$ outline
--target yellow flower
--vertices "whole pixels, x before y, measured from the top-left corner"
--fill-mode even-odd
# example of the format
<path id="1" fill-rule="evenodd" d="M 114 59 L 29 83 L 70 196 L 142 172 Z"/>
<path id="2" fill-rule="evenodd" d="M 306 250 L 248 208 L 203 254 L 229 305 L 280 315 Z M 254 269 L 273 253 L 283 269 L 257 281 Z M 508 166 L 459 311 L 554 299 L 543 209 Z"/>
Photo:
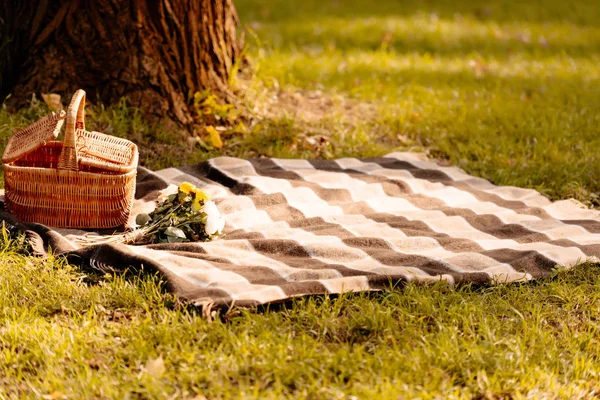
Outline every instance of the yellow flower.
<path id="1" fill-rule="evenodd" d="M 196 188 L 195 192 L 194 190 L 195 196 L 195 200 L 200 201 L 205 201 L 209 199 L 207 195 L 201 190 Z"/>
<path id="2" fill-rule="evenodd" d="M 189 194 L 193 192 L 195 193 L 198 189 L 192 184 L 188 182 L 184 182 L 180 184 L 179 189 L 182 192 L 186 194 Z"/>
<path id="3" fill-rule="evenodd" d="M 192 184 L 188 182 L 182 182 L 179 187 L 179 191 L 187 195 L 192 194 L 194 199 L 199 202 L 208 200 L 208 196 L 203 191 Z"/>
<path id="4" fill-rule="evenodd" d="M 194 212 L 198 212 L 202 207 L 202 204 L 200 203 L 200 199 L 196 198 L 192 203 L 192 205 L 191 207 Z"/>

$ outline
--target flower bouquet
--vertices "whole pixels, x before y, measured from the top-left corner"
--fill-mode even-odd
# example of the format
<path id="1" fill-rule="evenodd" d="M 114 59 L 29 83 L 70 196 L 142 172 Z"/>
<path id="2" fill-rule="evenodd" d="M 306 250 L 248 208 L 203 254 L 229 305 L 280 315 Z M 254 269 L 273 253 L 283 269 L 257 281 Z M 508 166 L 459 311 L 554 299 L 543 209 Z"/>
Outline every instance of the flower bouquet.
<path id="1" fill-rule="evenodd" d="M 184 182 L 178 187 L 172 185 L 161 192 L 161 201 L 150 214 L 139 214 L 136 218 L 136 223 L 144 232 L 144 238 L 152 243 L 164 243 L 196 241 L 208 241 L 221 234 L 225 222 L 214 202 L 208 199 L 205 193 L 188 182 Z"/>
<path id="2" fill-rule="evenodd" d="M 190 183 L 184 182 L 178 186 L 171 185 L 162 191 L 155 209 L 149 213 L 137 214 L 136 219 L 137 227 L 131 231 L 123 234 L 106 236 L 93 234 L 86 235 L 78 241 L 85 245 L 112 243 L 141 244 L 156 243 L 173 243 L 195 241 L 210 241 L 221 235 L 226 221 L 221 215 L 215 203 L 209 199 L 205 193 Z"/>

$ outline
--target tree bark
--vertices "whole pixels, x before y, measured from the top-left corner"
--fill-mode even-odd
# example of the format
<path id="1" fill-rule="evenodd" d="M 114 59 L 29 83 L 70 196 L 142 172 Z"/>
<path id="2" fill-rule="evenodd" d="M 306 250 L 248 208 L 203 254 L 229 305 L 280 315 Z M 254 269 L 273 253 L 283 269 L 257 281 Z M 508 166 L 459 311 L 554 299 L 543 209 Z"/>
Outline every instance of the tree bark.
<path id="1" fill-rule="evenodd" d="M 32 0 L 28 1 L 8 0 L 5 8 L 0 7 L 0 91 L 3 100 L 9 93 L 11 104 L 21 104 L 31 97 L 32 93 L 58 93 L 69 96 L 78 88 L 84 88 L 91 100 L 98 99 L 105 103 L 111 103 L 125 96 L 136 106 L 143 107 L 144 111 L 163 115 L 167 114 L 183 124 L 192 123 L 189 99 L 193 93 L 207 88 L 221 96 L 231 96 L 228 85 L 230 75 L 240 56 L 241 47 L 236 34 L 237 15 L 231 0 Z"/>

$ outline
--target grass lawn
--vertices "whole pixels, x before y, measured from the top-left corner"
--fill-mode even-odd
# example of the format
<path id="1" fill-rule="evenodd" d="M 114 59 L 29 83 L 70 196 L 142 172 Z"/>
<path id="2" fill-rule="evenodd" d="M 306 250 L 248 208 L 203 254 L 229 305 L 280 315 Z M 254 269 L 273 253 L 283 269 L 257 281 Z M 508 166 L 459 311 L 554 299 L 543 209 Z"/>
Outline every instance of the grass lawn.
<path id="1" fill-rule="evenodd" d="M 159 278 L 148 276 L 98 276 L 81 271 L 59 259 L 44 260 L 28 257 L 21 237 L 0 232 L 0 398 L 6 398 L 227 398 L 480 398 L 587 398 L 600 395 L 600 278 L 597 265 L 584 265 L 532 283 L 489 287 L 408 286 L 383 293 L 299 299 L 289 304 L 255 311 L 233 310 L 223 320 L 207 321 L 198 310 L 186 308 L 162 290 Z M 596 1 L 496 1 L 294 0 L 234 0 L 246 33 L 247 51 L 255 75 L 241 74 L 235 82 L 247 107 L 259 116 L 248 125 L 248 134 L 227 136 L 222 150 L 189 143 L 167 123 L 148 124 L 124 102 L 107 108 L 90 106 L 88 127 L 128 137 L 142 145 L 142 163 L 152 168 L 197 162 L 216 155 L 298 157 L 374 156 L 397 150 L 425 150 L 444 163 L 452 163 L 498 184 L 534 188 L 554 199 L 573 197 L 590 206 L 600 207 L 600 48 L 600 7 Z M 47 111 L 43 103 L 37 103 L 14 114 L 0 109 L 0 141 Z"/>

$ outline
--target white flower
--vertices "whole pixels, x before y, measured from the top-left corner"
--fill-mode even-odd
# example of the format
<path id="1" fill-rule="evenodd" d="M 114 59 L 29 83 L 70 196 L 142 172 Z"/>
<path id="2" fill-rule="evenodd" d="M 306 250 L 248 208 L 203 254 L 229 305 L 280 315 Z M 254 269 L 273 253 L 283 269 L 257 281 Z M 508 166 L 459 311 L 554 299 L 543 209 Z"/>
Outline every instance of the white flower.
<path id="1" fill-rule="evenodd" d="M 177 194 L 178 192 L 178 186 L 171 183 L 168 187 L 160 191 L 159 192 L 159 196 L 157 200 L 159 202 L 161 202 L 167 199 L 170 195 Z"/>
<path id="2" fill-rule="evenodd" d="M 221 233 L 224 228 L 225 223 L 225 219 L 221 215 L 216 205 L 213 201 L 206 201 L 202 210 L 207 216 L 207 219 L 205 228 L 207 235 L 213 235 L 217 233 L 217 232 Z"/>

